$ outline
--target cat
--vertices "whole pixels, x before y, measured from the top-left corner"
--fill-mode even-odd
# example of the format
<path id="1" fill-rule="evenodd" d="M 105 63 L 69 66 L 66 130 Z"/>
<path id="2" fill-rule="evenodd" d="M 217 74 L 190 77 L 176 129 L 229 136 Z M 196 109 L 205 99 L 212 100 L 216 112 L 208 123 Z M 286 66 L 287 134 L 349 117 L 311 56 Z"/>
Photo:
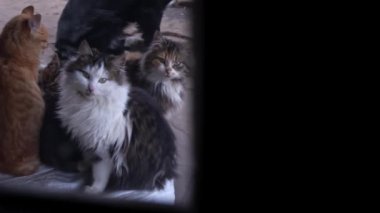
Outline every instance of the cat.
<path id="1" fill-rule="evenodd" d="M 155 31 L 160 30 L 160 25 L 163 14 L 170 0 L 79 0 L 69 0 L 64 9 L 59 19 L 57 32 L 56 47 L 58 53 L 61 60 L 65 60 L 74 54 L 82 40 L 87 40 L 91 46 L 98 49 L 99 51 L 111 54 L 121 54 L 125 49 L 124 45 L 125 41 L 123 30 L 126 25 L 131 22 L 135 22 L 139 25 L 142 32 L 144 45 L 140 48 L 147 48 L 151 43 Z"/>
<path id="2" fill-rule="evenodd" d="M 115 182 L 119 182 L 118 187 L 151 189 L 163 187 L 163 183 L 167 180 L 174 178 L 176 164 L 175 155 L 174 133 L 162 115 L 162 110 L 156 106 L 149 95 L 131 88 L 124 70 L 125 58 L 124 54 L 118 56 L 105 54 L 91 48 L 87 42 L 83 40 L 78 51 L 78 56 L 71 58 L 65 65 L 60 75 L 58 107 L 57 114 L 64 128 L 71 134 L 71 138 L 77 142 L 83 153 L 83 162 L 79 162 L 79 166 L 91 165 L 93 183 L 85 186 L 85 192 L 92 193 L 99 193 L 105 190 L 108 185 L 116 185 L 109 182 L 110 178 L 116 178 Z"/>
<path id="3" fill-rule="evenodd" d="M 128 75 L 134 85 L 145 89 L 153 96 L 162 108 L 167 118 L 168 118 L 183 105 L 185 88 L 184 85 L 185 77 L 189 75 L 189 69 L 185 61 L 184 47 L 180 44 L 164 37 L 157 31 L 154 36 L 154 38 L 148 50 L 139 57 L 128 60 L 127 67 Z"/>
<path id="4" fill-rule="evenodd" d="M 0 142 L 0 172 L 6 173 L 11 175 L 20 176 L 30 175 L 38 169 L 40 163 L 38 153 L 39 133 L 42 123 L 42 119 L 45 107 L 40 88 L 38 86 L 38 77 L 39 57 L 47 43 L 48 35 L 46 27 L 41 24 L 41 14 L 34 14 L 34 6 L 28 6 L 22 10 L 21 14 L 14 17 L 6 24 L 0 36 Z"/>
<path id="5" fill-rule="evenodd" d="M 41 71 L 40 80 L 40 86 L 44 93 L 44 98 L 46 105 L 45 115 L 43 125 L 41 130 L 40 149 L 40 158 L 43 163 L 49 166 L 66 172 L 79 172 L 78 167 L 78 162 L 82 161 L 83 159 L 81 152 L 76 142 L 70 141 L 71 136 L 63 129 L 61 120 L 57 118 L 56 112 L 58 97 L 58 81 L 61 67 L 65 64 L 65 60 L 60 60 L 58 54 L 54 54 L 49 64 Z M 123 33 L 125 33 L 126 42 L 129 42 L 124 45 L 132 49 L 139 45 L 142 40 L 141 34 L 138 30 L 138 27 L 136 23 L 130 23 L 124 28 Z"/>

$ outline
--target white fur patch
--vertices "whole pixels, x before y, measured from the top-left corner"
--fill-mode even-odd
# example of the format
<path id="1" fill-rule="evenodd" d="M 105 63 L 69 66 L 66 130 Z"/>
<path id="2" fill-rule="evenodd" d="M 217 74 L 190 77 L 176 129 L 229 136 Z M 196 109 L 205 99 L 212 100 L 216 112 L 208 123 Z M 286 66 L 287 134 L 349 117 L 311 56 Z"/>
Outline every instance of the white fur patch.
<path id="1" fill-rule="evenodd" d="M 109 156 L 107 150 L 101 150 L 98 153 L 102 159 L 101 161 L 97 162 L 92 165 L 92 171 L 94 180 L 91 186 L 86 186 L 85 188 L 85 192 L 90 193 L 98 193 L 102 192 L 106 188 L 109 178 L 110 175 L 112 171 L 112 161 Z"/>
<path id="2" fill-rule="evenodd" d="M 123 32 L 125 35 L 125 41 L 124 46 L 127 47 L 131 46 L 140 42 L 142 42 L 144 41 L 142 37 L 142 33 L 140 32 L 139 31 L 138 24 L 134 22 L 133 23 L 129 23 L 123 30 Z"/>
<path id="3" fill-rule="evenodd" d="M 143 34 L 139 33 L 138 34 L 126 37 L 125 40 L 124 46 L 127 47 L 131 46 L 140 42 L 143 42 L 142 35 Z"/>
<path id="4" fill-rule="evenodd" d="M 58 102 L 59 107 L 57 113 L 63 124 L 72 134 L 72 136 L 79 139 L 79 145 L 83 148 L 87 148 L 108 149 L 110 145 L 116 144 L 116 150 L 120 150 L 123 142 L 126 136 L 126 128 L 127 122 L 123 114 L 128 100 L 129 85 L 119 85 L 114 81 L 107 82 L 109 88 L 111 92 L 106 95 L 97 95 L 89 98 L 79 95 L 77 91 L 67 83 L 67 74 L 64 70 L 60 76 L 60 98 Z M 121 154 L 117 152 L 113 158 L 116 158 L 117 163 L 116 168 L 119 168 L 123 162 Z"/>
<path id="5" fill-rule="evenodd" d="M 173 0 L 169 2 L 168 7 L 170 7 L 175 5 L 179 2 L 176 2 L 179 0 Z"/>
<path id="6" fill-rule="evenodd" d="M 132 122 L 130 118 L 130 112 L 128 112 L 126 117 L 127 119 L 126 118 L 127 126 L 127 132 L 129 140 L 131 139 L 132 131 L 133 131 L 132 127 L 133 128 Z"/>
<path id="7" fill-rule="evenodd" d="M 169 80 L 162 82 L 162 92 L 165 96 L 169 97 L 175 108 L 176 108 L 180 107 L 183 101 L 180 95 L 180 94 L 184 92 L 184 88 L 182 84 L 180 83 L 174 83 Z"/>
<path id="8" fill-rule="evenodd" d="M 139 29 L 138 24 L 135 22 L 131 22 L 133 23 L 129 23 L 123 30 L 123 33 L 128 35 L 132 35 L 133 34 L 138 33 Z"/>

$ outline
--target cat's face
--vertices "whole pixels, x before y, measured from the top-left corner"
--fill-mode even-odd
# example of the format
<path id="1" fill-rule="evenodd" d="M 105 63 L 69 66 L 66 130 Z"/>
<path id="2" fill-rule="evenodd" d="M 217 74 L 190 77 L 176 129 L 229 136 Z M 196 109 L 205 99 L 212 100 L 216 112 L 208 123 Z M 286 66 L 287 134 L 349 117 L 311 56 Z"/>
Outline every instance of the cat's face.
<path id="1" fill-rule="evenodd" d="M 75 68 L 73 71 L 68 73 L 67 79 L 70 84 L 80 95 L 89 97 L 92 96 L 101 95 L 103 96 L 112 92 L 110 84 L 112 84 L 112 81 L 110 81 L 110 76 L 103 63 L 97 64 L 90 64 Z"/>
<path id="2" fill-rule="evenodd" d="M 69 61 L 65 69 L 66 73 L 66 85 L 77 91 L 79 95 L 89 98 L 99 96 L 106 96 L 112 94 L 116 88 L 122 86 L 126 84 L 126 80 L 125 73 L 123 73 L 123 56 L 104 56 L 94 50 L 91 54 L 84 54 L 80 52 L 78 56 L 73 60 Z"/>
<path id="3" fill-rule="evenodd" d="M 161 81 L 171 81 L 182 80 L 187 72 L 187 69 L 183 61 L 183 53 L 180 45 L 172 41 L 159 36 L 158 38 L 156 37 L 152 44 L 150 48 L 145 55 L 142 60 L 142 72 L 146 75 L 147 79 L 154 82 Z"/>

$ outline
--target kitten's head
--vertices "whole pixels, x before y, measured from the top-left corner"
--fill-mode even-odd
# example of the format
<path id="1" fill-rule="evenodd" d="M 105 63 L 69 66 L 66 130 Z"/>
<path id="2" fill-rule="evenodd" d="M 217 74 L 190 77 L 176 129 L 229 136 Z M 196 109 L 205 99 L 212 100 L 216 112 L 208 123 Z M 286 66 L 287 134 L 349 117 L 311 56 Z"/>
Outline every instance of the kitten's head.
<path id="1" fill-rule="evenodd" d="M 165 38 L 161 36 L 159 32 L 155 32 L 154 39 L 149 49 L 144 55 L 141 61 L 140 67 L 143 75 L 149 80 L 153 82 L 166 81 L 174 81 L 183 80 L 188 70 L 184 62 L 183 48 L 180 44 L 173 41 Z"/>
<path id="2" fill-rule="evenodd" d="M 38 50 L 42 48 L 47 48 L 48 34 L 47 28 L 41 23 L 41 18 L 42 18 L 40 14 L 34 14 L 34 6 L 28 6 L 22 10 L 21 14 L 11 19 L 5 26 L 1 35 L 2 49 L 7 49 L 8 53 L 14 52 L 23 48 L 35 48 Z"/>
<path id="3" fill-rule="evenodd" d="M 87 42 L 83 40 L 78 50 L 78 55 L 67 62 L 64 67 L 65 74 L 65 86 L 68 86 L 75 90 L 80 95 L 84 97 L 107 96 L 113 93 L 116 89 L 126 85 L 127 81 L 124 69 L 125 59 L 125 55 L 114 56 L 116 55 L 106 55 L 99 52 L 95 49 L 91 49 Z"/>

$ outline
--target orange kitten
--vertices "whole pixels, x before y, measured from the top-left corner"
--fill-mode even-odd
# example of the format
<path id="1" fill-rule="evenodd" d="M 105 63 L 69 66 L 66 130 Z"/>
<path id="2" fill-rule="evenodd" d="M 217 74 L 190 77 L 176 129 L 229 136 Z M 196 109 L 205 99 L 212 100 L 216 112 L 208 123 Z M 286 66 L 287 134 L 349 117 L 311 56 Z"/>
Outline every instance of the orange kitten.
<path id="1" fill-rule="evenodd" d="M 18 176 L 33 174 L 39 168 L 39 134 L 45 107 L 40 88 L 37 83 L 38 75 L 39 58 L 42 48 L 46 47 L 48 35 L 46 28 L 41 23 L 41 14 L 34 14 L 34 6 L 28 6 L 22 10 L 21 14 L 11 19 L 5 26 L 0 36 L 0 172 Z"/>

